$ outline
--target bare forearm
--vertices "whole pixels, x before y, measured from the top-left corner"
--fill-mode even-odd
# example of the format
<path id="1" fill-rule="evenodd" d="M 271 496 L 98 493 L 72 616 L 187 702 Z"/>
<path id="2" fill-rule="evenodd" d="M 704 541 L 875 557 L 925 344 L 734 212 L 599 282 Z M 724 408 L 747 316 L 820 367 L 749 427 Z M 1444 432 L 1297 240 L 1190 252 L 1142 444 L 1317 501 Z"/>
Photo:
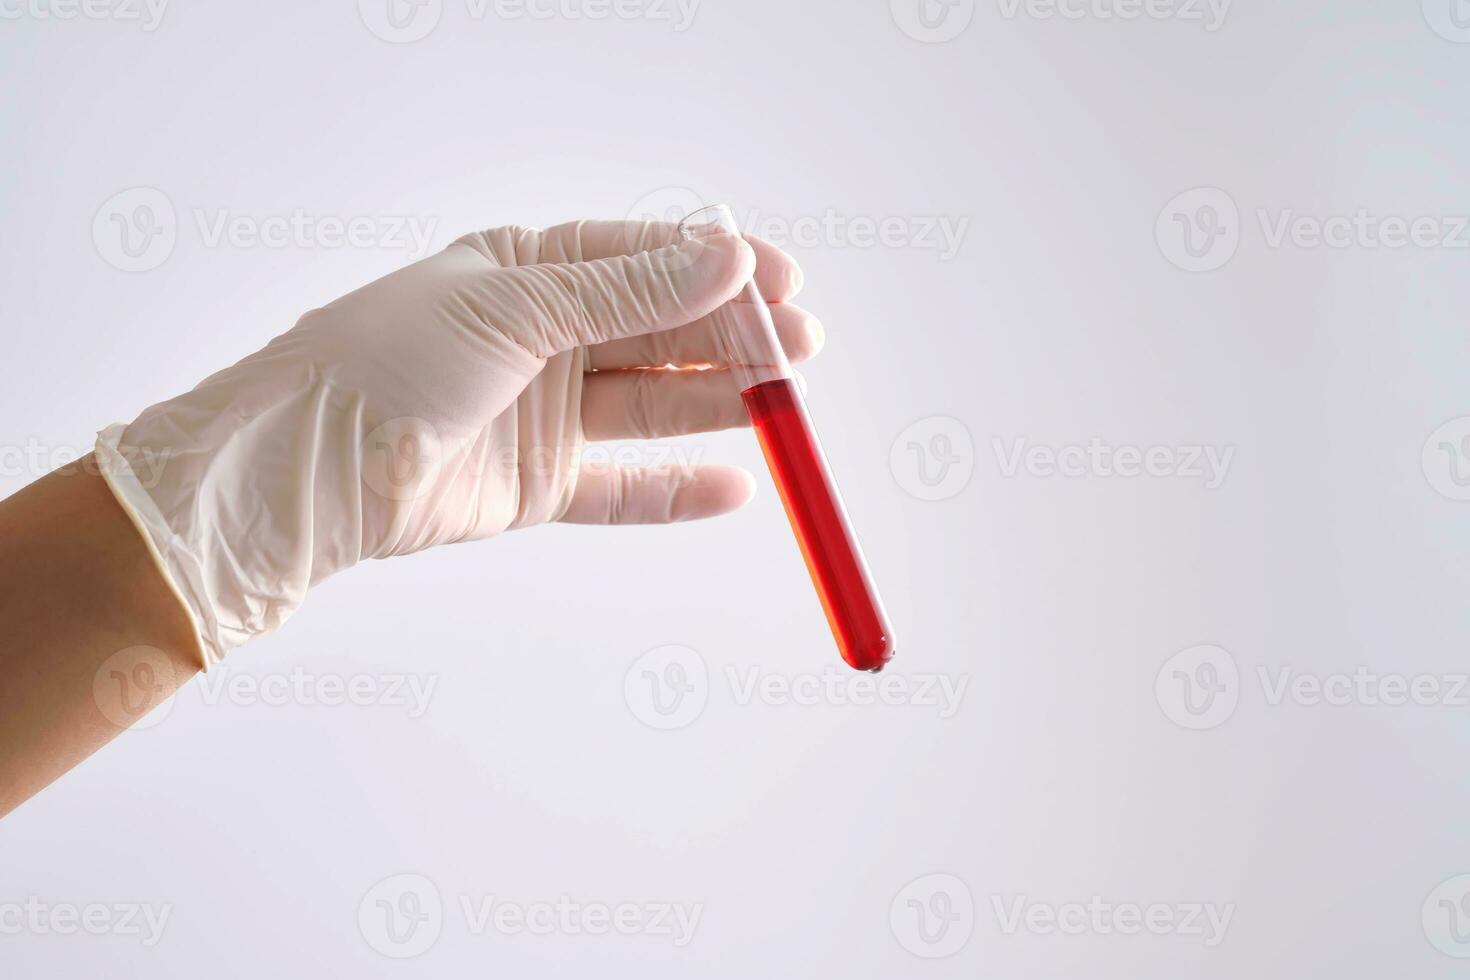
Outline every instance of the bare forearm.
<path id="1" fill-rule="evenodd" d="M 0 502 L 0 815 L 7 813 L 123 731 L 132 715 L 169 694 L 199 670 L 199 657 L 189 620 L 147 552 L 142 539 L 89 459 L 47 476 Z"/>

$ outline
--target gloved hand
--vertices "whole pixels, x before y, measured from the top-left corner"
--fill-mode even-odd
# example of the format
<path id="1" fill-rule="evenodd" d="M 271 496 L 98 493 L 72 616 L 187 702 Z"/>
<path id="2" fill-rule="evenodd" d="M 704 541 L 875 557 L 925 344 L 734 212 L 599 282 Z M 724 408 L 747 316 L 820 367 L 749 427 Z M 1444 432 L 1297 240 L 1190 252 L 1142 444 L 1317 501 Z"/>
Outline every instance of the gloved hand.
<path id="1" fill-rule="evenodd" d="M 821 345 L 821 329 L 809 315 L 786 302 L 801 285 L 796 263 L 766 242 L 725 237 L 679 244 L 675 225 L 581 221 L 542 231 L 511 226 L 464 237 L 443 251 L 305 315 L 291 331 L 185 394 L 145 410 L 134 423 L 100 432 L 96 452 L 106 481 L 136 524 L 197 628 L 206 667 L 251 637 L 277 628 L 300 605 L 309 587 L 365 558 L 383 558 L 551 521 L 625 524 L 679 521 L 722 514 L 745 504 L 755 488 L 748 472 L 727 466 L 579 469 L 584 440 L 664 437 L 748 424 L 735 382 L 717 363 L 715 338 L 705 319 L 755 274 L 791 360 L 802 361 Z M 129 462 L 161 455 L 161 476 L 143 482 Z"/>

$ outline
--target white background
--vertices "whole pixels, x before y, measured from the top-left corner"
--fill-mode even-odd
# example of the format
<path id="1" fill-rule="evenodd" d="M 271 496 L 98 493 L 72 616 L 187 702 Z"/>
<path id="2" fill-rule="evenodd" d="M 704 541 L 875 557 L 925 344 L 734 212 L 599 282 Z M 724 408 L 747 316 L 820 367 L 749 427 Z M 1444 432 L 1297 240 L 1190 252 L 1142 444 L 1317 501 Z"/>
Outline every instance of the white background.
<path id="1" fill-rule="evenodd" d="M 422 718 L 390 705 L 211 703 L 191 684 L 157 725 L 128 733 L 0 823 L 0 905 L 146 902 L 172 909 L 162 941 L 9 929 L 0 936 L 0 976 L 1180 977 L 1450 976 L 1470 946 L 1434 936 L 1440 884 L 1470 869 L 1465 770 L 1470 706 L 1272 703 L 1258 673 L 1452 675 L 1466 671 L 1467 512 L 1433 431 L 1470 412 L 1470 248 L 1301 245 L 1266 234 L 1283 215 L 1453 218 L 1469 212 L 1470 57 L 1443 5 L 1355 0 L 1237 3 L 1217 30 L 1181 17 L 1108 18 L 1110 3 L 1074 3 L 1075 19 L 989 0 L 929 10 L 957 36 L 932 42 L 903 3 L 703 0 L 685 31 L 655 15 L 595 20 L 573 5 L 543 19 L 471 12 L 452 0 L 423 40 L 399 45 L 374 36 L 352 0 L 173 0 L 159 24 L 49 16 L 58 0 L 2 0 L 0 98 L 0 491 L 13 492 L 117 422 L 257 348 L 308 310 L 412 258 L 397 248 L 208 245 L 195 215 L 413 216 L 435 222 L 435 249 L 477 227 L 623 215 L 685 193 L 771 218 L 969 222 L 956 255 L 916 240 L 884 246 L 831 230 L 791 249 L 808 273 L 802 301 L 826 323 L 828 349 L 806 369 L 812 407 L 899 636 L 893 675 L 967 684 L 953 717 L 921 704 L 739 703 L 726 671 L 840 678 L 833 644 L 749 431 L 685 441 L 690 449 L 761 472 L 761 494 L 736 517 L 672 529 L 547 528 L 360 568 L 324 584 L 285 629 L 232 655 L 230 675 L 416 675 L 438 683 Z M 458 899 L 700 904 L 699 930 L 685 948 L 657 935 L 474 935 Z M 1006 931 L 997 911 L 1028 901 L 1232 906 L 1225 937 Z M 1186 476 L 1004 474 L 1004 459 L 1019 438 L 1035 446 L 1234 447 L 1220 487 Z M 443 897 L 439 938 L 414 960 L 382 956 L 358 923 L 359 904 L 381 880 L 423 874 Z M 625 677 L 642 654 L 672 643 L 694 650 L 708 670 L 703 713 L 674 731 L 650 728 L 625 698 Z M 156 269 L 121 272 L 93 220 L 114 194 L 157 188 L 177 210 L 177 245 Z M 1233 714 L 1193 731 L 1157 677 L 1173 655 L 1208 643 L 1236 665 Z M 1235 207 L 1236 252 L 1218 269 L 1184 272 L 1166 204 L 1193 188 L 1218 188 Z M 932 873 L 950 899 L 972 898 L 944 949 L 914 937 L 905 886 Z M 962 475 L 928 501 L 922 479 L 947 462 Z"/>

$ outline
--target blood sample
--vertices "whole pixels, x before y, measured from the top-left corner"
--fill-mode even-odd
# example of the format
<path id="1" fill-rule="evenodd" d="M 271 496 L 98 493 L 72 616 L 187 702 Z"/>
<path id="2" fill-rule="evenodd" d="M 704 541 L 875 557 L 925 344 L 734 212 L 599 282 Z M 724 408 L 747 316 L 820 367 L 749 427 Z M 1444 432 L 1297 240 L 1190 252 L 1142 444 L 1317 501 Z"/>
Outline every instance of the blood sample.
<path id="1" fill-rule="evenodd" d="M 879 672 L 894 654 L 893 635 L 804 402 L 776 334 L 766 305 L 753 280 L 729 303 L 711 316 L 722 358 L 736 376 L 746 408 L 839 649 L 845 661 L 855 669 Z M 684 238 L 693 240 L 740 232 L 727 207 L 719 205 L 693 213 L 679 226 Z"/>

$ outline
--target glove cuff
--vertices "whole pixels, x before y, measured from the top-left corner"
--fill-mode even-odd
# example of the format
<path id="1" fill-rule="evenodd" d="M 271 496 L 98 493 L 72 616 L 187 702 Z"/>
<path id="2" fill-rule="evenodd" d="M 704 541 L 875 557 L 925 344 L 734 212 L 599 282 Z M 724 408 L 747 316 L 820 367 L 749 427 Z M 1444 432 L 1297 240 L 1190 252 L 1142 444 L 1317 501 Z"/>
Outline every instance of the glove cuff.
<path id="1" fill-rule="evenodd" d="M 219 625 L 203 586 L 203 570 L 169 527 L 157 505 L 145 489 L 121 444 L 127 425 L 115 424 L 100 431 L 94 448 L 101 476 L 139 533 L 153 561 L 188 618 L 198 644 L 198 654 L 205 671 L 221 660 L 229 648 L 224 644 Z M 244 641 L 241 636 L 232 646 Z"/>

